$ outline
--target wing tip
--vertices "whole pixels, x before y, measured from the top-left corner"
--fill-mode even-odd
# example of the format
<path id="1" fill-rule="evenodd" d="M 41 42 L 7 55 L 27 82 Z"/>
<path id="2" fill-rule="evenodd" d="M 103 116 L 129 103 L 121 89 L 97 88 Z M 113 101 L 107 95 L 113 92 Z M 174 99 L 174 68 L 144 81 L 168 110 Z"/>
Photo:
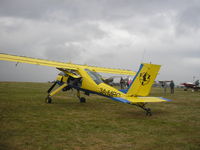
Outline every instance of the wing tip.
<path id="1" fill-rule="evenodd" d="M 173 101 L 171 100 L 166 98 L 160 97 L 159 98 L 165 101 Z"/>

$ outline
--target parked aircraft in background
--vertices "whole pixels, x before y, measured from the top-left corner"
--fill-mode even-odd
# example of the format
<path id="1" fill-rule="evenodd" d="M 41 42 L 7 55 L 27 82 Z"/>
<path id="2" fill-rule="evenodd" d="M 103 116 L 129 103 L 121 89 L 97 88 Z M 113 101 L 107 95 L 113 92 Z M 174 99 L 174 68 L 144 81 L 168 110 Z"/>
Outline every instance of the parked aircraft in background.
<path id="1" fill-rule="evenodd" d="M 186 82 L 181 84 L 181 86 L 183 86 L 185 91 L 189 90 L 187 89 L 192 89 L 192 91 L 198 91 L 200 88 L 199 84 L 199 80 L 196 80 L 194 83 L 190 82 Z"/>

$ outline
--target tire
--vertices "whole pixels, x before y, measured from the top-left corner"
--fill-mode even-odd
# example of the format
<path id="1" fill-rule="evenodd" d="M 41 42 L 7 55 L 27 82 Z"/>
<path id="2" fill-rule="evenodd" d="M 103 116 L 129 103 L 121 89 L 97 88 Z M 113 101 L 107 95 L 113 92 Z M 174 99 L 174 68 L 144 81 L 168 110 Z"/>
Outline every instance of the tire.
<path id="1" fill-rule="evenodd" d="M 47 98 L 46 102 L 50 104 L 51 102 L 52 104 L 52 98 L 51 97 L 47 97 Z"/>
<path id="2" fill-rule="evenodd" d="M 86 99 L 83 97 L 80 98 L 80 103 L 86 103 Z"/>

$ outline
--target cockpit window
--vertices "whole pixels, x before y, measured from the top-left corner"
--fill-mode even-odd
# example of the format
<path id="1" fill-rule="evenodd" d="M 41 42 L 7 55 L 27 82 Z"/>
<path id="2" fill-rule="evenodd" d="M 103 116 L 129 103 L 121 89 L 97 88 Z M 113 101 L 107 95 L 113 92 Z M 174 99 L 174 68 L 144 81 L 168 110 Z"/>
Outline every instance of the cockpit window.
<path id="1" fill-rule="evenodd" d="M 85 69 L 85 72 L 86 70 L 89 75 L 93 80 L 93 82 L 94 80 L 96 84 L 98 84 L 103 83 L 102 79 L 101 79 L 99 74 L 88 69 Z"/>
<path id="2" fill-rule="evenodd" d="M 57 75 L 64 76 L 68 76 L 63 72 L 61 72 Z"/>

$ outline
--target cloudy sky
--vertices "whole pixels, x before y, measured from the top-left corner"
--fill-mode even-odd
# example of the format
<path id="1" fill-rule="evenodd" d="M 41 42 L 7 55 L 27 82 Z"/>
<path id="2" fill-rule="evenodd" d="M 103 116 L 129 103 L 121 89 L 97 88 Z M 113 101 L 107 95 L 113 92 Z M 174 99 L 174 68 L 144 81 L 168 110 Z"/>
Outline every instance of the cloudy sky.
<path id="1" fill-rule="evenodd" d="M 149 62 L 162 65 L 160 73 L 157 79 L 162 80 L 174 80 L 178 83 L 186 81 L 192 81 L 194 77 L 200 79 L 200 0 L 103 0 L 9 0 L 0 0 L 0 53 L 4 53 L 34 57 L 39 58 L 79 64 L 97 65 L 98 66 L 137 70 L 141 62 Z M 0 81 L 45 81 L 54 80 L 57 72 L 55 68 L 24 64 L 19 64 L 16 68 L 15 63 L 0 61 Z"/>

